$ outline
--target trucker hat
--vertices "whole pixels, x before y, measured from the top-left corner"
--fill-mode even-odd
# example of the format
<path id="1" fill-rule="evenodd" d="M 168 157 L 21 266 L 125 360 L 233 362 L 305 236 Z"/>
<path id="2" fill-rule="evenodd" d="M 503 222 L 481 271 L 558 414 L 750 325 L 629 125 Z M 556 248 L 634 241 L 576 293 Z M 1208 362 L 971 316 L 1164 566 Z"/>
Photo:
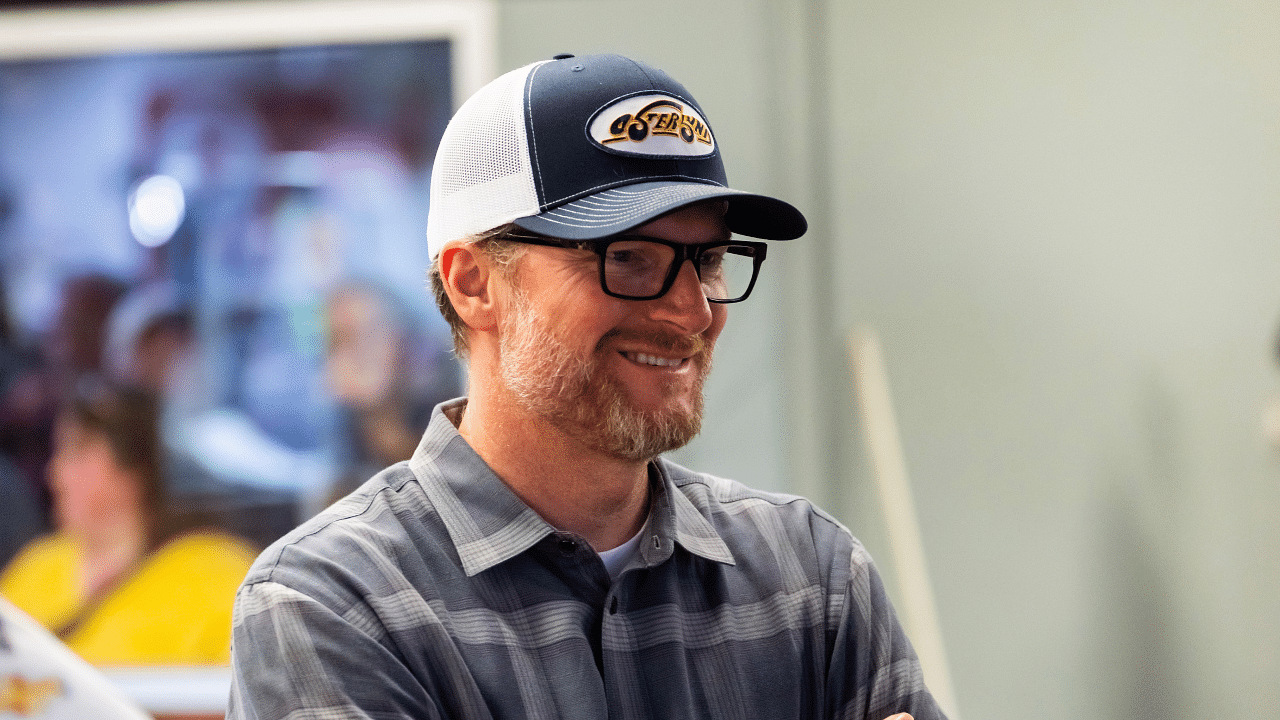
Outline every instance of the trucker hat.
<path id="1" fill-rule="evenodd" d="M 719 146 L 704 112 L 683 86 L 659 69 L 619 55 L 559 56 L 552 60 L 534 63 L 498 77 L 465 102 L 444 130 L 432 170 L 427 236 L 430 255 L 434 259 L 446 243 L 512 223 L 528 231 L 562 239 L 587 240 L 618 234 L 697 201 L 719 199 L 727 202 L 725 220 L 730 232 L 762 239 L 787 240 L 803 236 L 808 224 L 800 210 L 782 200 L 729 188 Z"/>

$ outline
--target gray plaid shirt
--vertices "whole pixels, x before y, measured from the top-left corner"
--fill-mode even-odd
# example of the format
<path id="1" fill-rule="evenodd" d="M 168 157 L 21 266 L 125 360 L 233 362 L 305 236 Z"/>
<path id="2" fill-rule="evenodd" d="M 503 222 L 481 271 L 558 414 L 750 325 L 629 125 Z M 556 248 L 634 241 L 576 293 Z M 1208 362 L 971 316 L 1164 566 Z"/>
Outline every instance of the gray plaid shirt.
<path id="1" fill-rule="evenodd" d="M 802 498 L 763 493 L 659 459 L 650 465 L 653 504 L 639 550 L 614 582 L 597 555 L 580 536 L 555 530 L 519 500 L 470 448 L 441 409 L 437 409 L 413 458 L 381 472 L 357 491 L 277 542 L 261 555 L 237 595 L 234 625 L 230 718 L 449 718 L 454 720 L 538 718 L 625 719 L 883 718 L 904 710 L 923 720 L 943 717 L 923 683 L 916 657 L 892 611 L 875 568 L 863 548 L 842 525 Z"/>

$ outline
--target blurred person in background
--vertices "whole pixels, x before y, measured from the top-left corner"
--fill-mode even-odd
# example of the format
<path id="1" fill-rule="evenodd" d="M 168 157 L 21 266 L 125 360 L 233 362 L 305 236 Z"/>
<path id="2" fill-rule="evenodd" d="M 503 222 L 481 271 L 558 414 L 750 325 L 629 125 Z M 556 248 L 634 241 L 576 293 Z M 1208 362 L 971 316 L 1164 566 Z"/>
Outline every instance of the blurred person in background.
<path id="1" fill-rule="evenodd" d="M 179 291 L 173 283 L 162 281 L 142 284 L 134 288 L 118 302 L 107 319 L 102 365 L 105 374 L 117 381 L 149 390 L 159 397 L 167 399 L 179 381 L 182 368 L 190 363 L 195 346 L 195 318 L 190 306 L 179 298 Z"/>
<path id="2" fill-rule="evenodd" d="M 90 272 L 71 276 L 63 283 L 59 313 L 47 339 L 48 362 L 60 388 L 68 388 L 82 375 L 101 372 L 108 329 L 108 320 L 117 303 L 125 296 L 128 288 L 126 283 L 102 273 Z"/>
<path id="3" fill-rule="evenodd" d="M 9 327 L 2 342 L 0 381 L 0 454 L 6 454 L 22 475 L 39 503 L 42 528 L 47 526 L 49 493 L 43 472 L 51 457 L 54 420 L 59 398 L 81 374 L 100 372 L 109 315 L 127 289 L 123 282 L 102 273 L 90 271 L 68 276 L 60 286 L 58 311 L 50 328 L 27 343 L 21 343 Z M 3 506 L 0 510 L 0 521 L 12 523 L 15 509 Z"/>
<path id="4" fill-rule="evenodd" d="M 200 360 L 203 350 L 200 345 L 195 311 L 177 283 L 160 279 L 135 286 L 116 306 L 108 320 L 103 366 L 110 380 L 154 392 L 163 409 L 160 424 L 164 449 L 167 498 L 171 510 L 200 518 L 207 525 L 216 526 L 264 547 L 296 524 L 293 495 L 266 491 L 227 475 L 221 475 L 191 453 L 192 445 L 188 433 L 208 407 L 209 370 Z"/>
<path id="5" fill-rule="evenodd" d="M 0 575 L 0 592 L 87 660 L 97 665 L 186 664 L 222 664 L 228 662 L 231 609 L 233 594 L 255 555 L 253 547 L 229 534 L 196 527 L 167 511 L 157 400 L 149 391 L 110 383 L 89 375 L 82 377 L 58 415 L 48 476 L 54 503 L 55 532 L 30 542 Z"/>
<path id="6" fill-rule="evenodd" d="M 333 500 L 345 495 L 382 468 L 411 458 L 436 404 L 459 395 L 460 389 L 449 353 L 429 348 L 409 307 L 388 288 L 366 281 L 349 281 L 338 286 L 328 297 L 326 313 L 328 343 L 325 364 L 325 377 L 340 407 L 339 476 L 331 493 Z"/>

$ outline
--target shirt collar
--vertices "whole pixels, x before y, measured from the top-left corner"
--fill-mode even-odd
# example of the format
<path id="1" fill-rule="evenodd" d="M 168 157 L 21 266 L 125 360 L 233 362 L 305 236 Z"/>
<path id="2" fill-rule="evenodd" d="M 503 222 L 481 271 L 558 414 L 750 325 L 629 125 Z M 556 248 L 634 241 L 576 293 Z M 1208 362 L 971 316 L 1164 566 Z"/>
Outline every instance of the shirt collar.
<path id="1" fill-rule="evenodd" d="M 468 578 L 525 552 L 556 529 L 520 500 L 471 448 L 448 417 L 465 407 L 465 397 L 437 405 L 422 439 L 409 464 L 436 509 L 458 553 Z M 691 553 L 716 562 L 735 564 L 730 551 L 709 521 L 679 489 L 672 477 L 673 472 L 688 472 L 660 458 L 650 465 L 652 497 L 650 517 L 640 549 L 647 566 L 669 559 L 676 542 Z"/>
<path id="2" fill-rule="evenodd" d="M 461 435 L 445 413 L 461 410 L 467 399 L 461 398 L 437 405 L 422 439 L 409 464 L 439 515 L 459 555 L 464 571 L 469 577 L 512 558 L 528 549 L 556 530 L 517 497 L 474 451 Z"/>
<path id="3" fill-rule="evenodd" d="M 650 522 L 647 528 L 649 536 L 642 541 L 641 552 L 648 566 L 665 560 L 672 554 L 674 542 L 690 553 L 712 561 L 730 565 L 736 564 L 726 544 L 706 516 L 680 488 L 679 483 L 689 471 L 659 457 L 650 465 L 651 485 L 653 492 Z"/>

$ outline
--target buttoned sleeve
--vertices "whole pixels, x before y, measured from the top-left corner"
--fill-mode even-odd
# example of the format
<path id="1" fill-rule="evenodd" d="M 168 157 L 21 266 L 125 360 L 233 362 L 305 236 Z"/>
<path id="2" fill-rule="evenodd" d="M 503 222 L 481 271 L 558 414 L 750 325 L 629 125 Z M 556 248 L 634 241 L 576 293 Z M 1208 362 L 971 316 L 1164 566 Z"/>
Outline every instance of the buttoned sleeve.
<path id="1" fill-rule="evenodd" d="M 228 718 L 239 720 L 274 720 L 286 718 L 442 718 L 440 711 L 428 693 L 394 652 L 377 638 L 385 632 L 368 613 L 352 608 L 343 614 L 310 596 L 278 583 L 266 581 L 243 585 L 237 596 L 233 625 L 233 676 Z"/>
<path id="2" fill-rule="evenodd" d="M 855 540 L 843 593 L 832 593 L 830 611 L 836 626 L 827 686 L 830 716 L 839 720 L 880 720 L 900 712 L 908 712 L 917 720 L 947 720 L 926 687 L 917 657 L 889 601 L 881 578 L 871 558 L 859 542 Z"/>

